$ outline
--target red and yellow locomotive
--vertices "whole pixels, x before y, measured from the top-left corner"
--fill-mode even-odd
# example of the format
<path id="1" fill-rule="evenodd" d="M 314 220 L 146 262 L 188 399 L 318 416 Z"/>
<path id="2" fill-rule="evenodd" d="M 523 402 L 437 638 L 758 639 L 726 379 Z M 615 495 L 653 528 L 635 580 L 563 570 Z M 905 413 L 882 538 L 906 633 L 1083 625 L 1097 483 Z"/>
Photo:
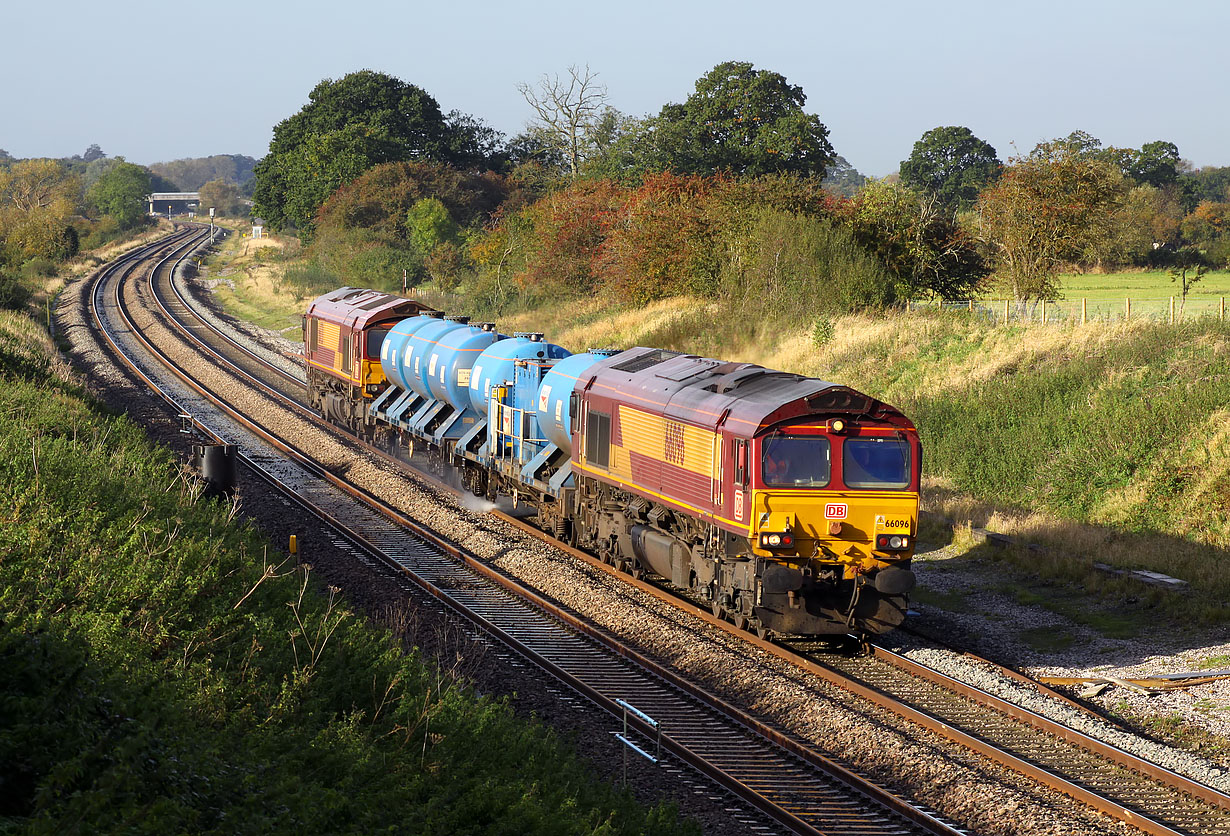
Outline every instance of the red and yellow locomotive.
<path id="1" fill-rule="evenodd" d="M 579 410 L 575 440 L 577 540 L 583 545 L 645 567 L 711 601 L 713 609 L 751 627 L 785 633 L 883 632 L 901 623 L 914 577 L 909 568 L 917 522 L 920 448 L 914 426 L 895 409 L 849 388 L 755 366 L 643 348 L 626 351 L 589 368 L 576 383 Z"/>

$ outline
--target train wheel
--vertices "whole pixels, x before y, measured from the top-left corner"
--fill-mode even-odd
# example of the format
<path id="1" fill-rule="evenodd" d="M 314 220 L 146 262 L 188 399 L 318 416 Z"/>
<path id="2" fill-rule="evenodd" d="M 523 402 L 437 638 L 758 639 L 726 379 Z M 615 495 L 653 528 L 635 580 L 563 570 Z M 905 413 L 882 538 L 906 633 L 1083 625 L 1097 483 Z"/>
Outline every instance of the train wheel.
<path id="1" fill-rule="evenodd" d="M 755 628 L 755 632 L 758 638 L 768 641 L 771 641 L 773 637 L 773 631 L 763 625 L 758 624 Z"/>
<path id="2" fill-rule="evenodd" d="M 724 617 L 724 608 L 721 603 L 715 600 L 711 605 L 711 612 L 715 617 L 720 619 Z"/>
<path id="3" fill-rule="evenodd" d="M 744 630 L 748 624 L 748 618 L 744 615 L 738 614 L 733 617 L 733 623 L 737 629 Z"/>

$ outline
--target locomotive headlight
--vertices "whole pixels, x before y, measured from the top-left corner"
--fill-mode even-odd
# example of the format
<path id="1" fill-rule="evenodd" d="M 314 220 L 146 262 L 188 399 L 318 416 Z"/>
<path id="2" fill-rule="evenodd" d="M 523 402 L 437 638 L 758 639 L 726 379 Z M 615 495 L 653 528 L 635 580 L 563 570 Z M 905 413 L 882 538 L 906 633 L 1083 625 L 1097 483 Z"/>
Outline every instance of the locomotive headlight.
<path id="1" fill-rule="evenodd" d="M 842 419 L 837 418 L 830 421 L 829 426 L 830 431 L 836 434 L 842 434 L 846 429 L 846 422 Z"/>
<path id="2" fill-rule="evenodd" d="M 759 537 L 759 543 L 762 548 L 777 549 L 787 549 L 794 546 L 794 539 L 793 534 L 789 531 L 784 532 L 770 533 L 761 533 Z"/>

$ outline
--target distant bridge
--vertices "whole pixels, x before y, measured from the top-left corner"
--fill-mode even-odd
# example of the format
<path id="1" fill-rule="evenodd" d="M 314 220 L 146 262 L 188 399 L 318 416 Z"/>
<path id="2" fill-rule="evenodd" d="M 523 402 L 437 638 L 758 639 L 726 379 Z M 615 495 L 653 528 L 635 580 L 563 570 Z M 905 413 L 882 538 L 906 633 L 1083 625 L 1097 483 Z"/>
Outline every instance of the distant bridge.
<path id="1" fill-rule="evenodd" d="M 169 192 L 167 193 L 154 193 L 148 196 L 149 206 L 149 214 L 180 214 L 196 210 L 200 201 L 199 192 Z"/>

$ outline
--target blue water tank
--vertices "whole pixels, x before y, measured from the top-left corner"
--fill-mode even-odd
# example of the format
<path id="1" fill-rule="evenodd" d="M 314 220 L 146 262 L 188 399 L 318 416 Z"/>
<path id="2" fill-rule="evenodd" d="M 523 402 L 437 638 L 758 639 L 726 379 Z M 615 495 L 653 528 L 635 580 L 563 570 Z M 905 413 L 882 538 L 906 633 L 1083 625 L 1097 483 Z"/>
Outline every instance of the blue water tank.
<path id="1" fill-rule="evenodd" d="M 405 390 L 411 390 L 407 350 L 410 338 L 416 331 L 429 323 L 438 322 L 443 315 L 440 311 L 416 315 L 400 321 L 389 332 L 382 344 L 380 357 L 382 368 L 387 379 L 397 386 Z"/>
<path id="2" fill-rule="evenodd" d="M 587 368 L 619 351 L 602 349 L 572 355 L 556 362 L 543 378 L 538 391 L 537 404 L 537 417 L 539 429 L 547 439 L 571 457 L 571 396 L 578 378 Z"/>
<path id="3" fill-rule="evenodd" d="M 541 334 L 517 334 L 513 338 L 495 342 L 480 354 L 472 369 L 469 394 L 472 406 L 480 416 L 486 416 L 491 387 L 515 381 L 515 365 L 517 360 L 540 360 L 561 359 L 571 355 L 565 348 L 543 341 Z"/>
<path id="4" fill-rule="evenodd" d="M 406 375 L 411 389 L 424 398 L 432 399 L 433 396 L 428 385 L 428 379 L 430 375 L 430 356 L 441 338 L 450 332 L 467 329 L 467 325 L 461 320 L 466 318 L 446 318 L 425 325 L 414 332 L 409 338 L 407 350 L 407 370 Z"/>
<path id="5" fill-rule="evenodd" d="M 433 398 L 447 402 L 459 411 L 470 408 L 471 400 L 469 396 L 472 368 L 482 352 L 498 340 L 506 339 L 505 335 L 496 333 L 493 326 L 468 325 L 443 334 L 428 355 L 428 385 Z"/>

